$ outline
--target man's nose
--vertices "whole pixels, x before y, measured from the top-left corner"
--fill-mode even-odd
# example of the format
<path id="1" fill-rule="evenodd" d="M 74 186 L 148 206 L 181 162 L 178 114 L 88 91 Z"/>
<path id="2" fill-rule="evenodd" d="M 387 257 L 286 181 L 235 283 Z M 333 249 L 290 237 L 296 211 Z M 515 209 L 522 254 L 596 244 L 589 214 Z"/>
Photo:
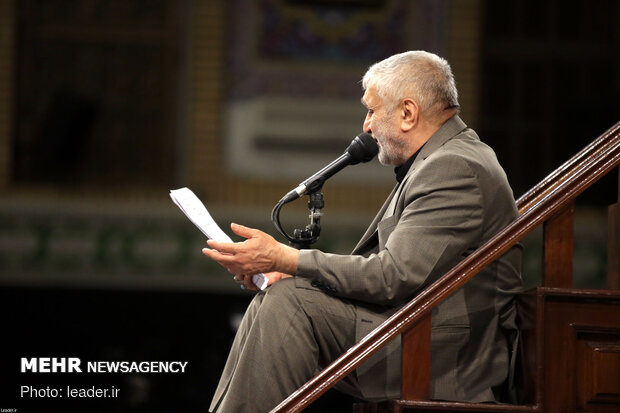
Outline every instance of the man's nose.
<path id="1" fill-rule="evenodd" d="M 369 118 L 367 117 L 364 122 L 363 125 L 363 132 L 367 133 L 371 133 L 370 123 L 371 125 L 371 123 Z"/>

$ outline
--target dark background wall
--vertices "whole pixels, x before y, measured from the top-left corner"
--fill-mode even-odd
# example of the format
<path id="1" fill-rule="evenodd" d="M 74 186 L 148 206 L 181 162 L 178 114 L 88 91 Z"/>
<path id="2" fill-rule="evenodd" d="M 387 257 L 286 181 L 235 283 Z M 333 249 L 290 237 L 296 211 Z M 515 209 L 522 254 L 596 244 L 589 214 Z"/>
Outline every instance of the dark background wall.
<path id="1" fill-rule="evenodd" d="M 480 95 L 482 119 L 480 130 L 489 143 L 498 150 L 500 160 L 508 172 L 515 193 L 521 194 L 618 121 L 620 85 L 619 65 L 620 34 L 613 23 L 620 13 L 620 6 L 615 1 L 602 1 L 595 4 L 581 0 L 571 2 L 569 7 L 563 2 L 551 0 L 546 2 L 524 1 L 484 2 L 485 17 L 482 62 L 483 78 Z M 585 202 L 603 205 L 613 202 L 616 194 L 613 188 L 615 176 L 610 176 L 603 183 L 584 195 Z"/>

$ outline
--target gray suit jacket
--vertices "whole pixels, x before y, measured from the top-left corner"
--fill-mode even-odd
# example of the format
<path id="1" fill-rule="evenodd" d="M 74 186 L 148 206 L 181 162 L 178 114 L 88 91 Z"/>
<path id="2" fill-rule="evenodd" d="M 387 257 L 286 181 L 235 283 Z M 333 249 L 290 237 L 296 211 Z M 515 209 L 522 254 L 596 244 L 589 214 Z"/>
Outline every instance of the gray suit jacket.
<path id="1" fill-rule="evenodd" d="M 390 195 L 351 255 L 347 256 L 330 254 L 315 250 L 300 251 L 297 276 L 313 279 L 313 285 L 330 294 L 351 300 L 357 307 L 356 336 L 358 341 L 424 288 L 436 280 L 517 217 L 515 202 L 505 174 L 491 148 L 481 142 L 476 134 L 457 115 L 447 121 L 422 148 L 403 181 Z M 510 379 L 518 335 L 515 323 L 516 310 L 513 298 L 521 285 L 520 271 L 521 249 L 518 245 L 478 274 L 464 286 L 434 309 L 432 315 L 431 394 L 432 399 L 471 401 L 477 402 L 505 400 L 506 386 Z M 363 393 L 368 400 L 399 397 L 400 389 L 400 340 L 395 340 L 377 353 L 355 371 Z"/>

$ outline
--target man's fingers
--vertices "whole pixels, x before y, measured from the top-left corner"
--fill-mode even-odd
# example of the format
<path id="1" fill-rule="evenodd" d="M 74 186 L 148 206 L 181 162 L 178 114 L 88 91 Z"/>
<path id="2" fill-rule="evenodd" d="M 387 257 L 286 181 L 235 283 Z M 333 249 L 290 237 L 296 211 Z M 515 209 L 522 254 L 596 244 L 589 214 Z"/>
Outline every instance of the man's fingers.
<path id="1" fill-rule="evenodd" d="M 229 262 L 234 259 L 232 255 L 223 253 L 215 249 L 203 248 L 202 250 L 203 254 L 216 261 L 220 264 L 226 267 Z"/>
<path id="2" fill-rule="evenodd" d="M 243 288 L 246 289 L 253 290 L 257 291 L 258 289 L 254 283 L 253 283 L 251 275 L 240 275 L 238 274 L 233 276 L 233 280 Z"/>
<path id="3" fill-rule="evenodd" d="M 255 286 L 255 285 L 252 280 L 252 276 L 247 275 L 245 276 L 244 277 L 243 284 L 246 289 L 255 290 L 259 289 Z"/>
<path id="4" fill-rule="evenodd" d="M 233 223 L 231 223 L 231 230 L 236 234 L 242 237 L 246 238 L 250 238 L 254 236 L 255 236 L 258 231 L 258 230 L 247 227 L 244 226 L 239 224 Z"/>
<path id="5" fill-rule="evenodd" d="M 222 253 L 214 249 L 204 248 L 202 250 L 203 254 L 212 259 L 222 266 L 228 271 L 233 274 L 237 274 L 237 278 L 241 281 L 243 276 L 238 274 L 245 272 L 247 270 L 242 265 L 237 262 L 235 256 L 230 254 Z"/>
<path id="6" fill-rule="evenodd" d="M 226 243 L 220 242 L 213 240 L 208 240 L 207 243 L 208 246 L 222 253 L 230 254 L 234 255 L 237 251 L 237 246 L 233 243 Z"/>

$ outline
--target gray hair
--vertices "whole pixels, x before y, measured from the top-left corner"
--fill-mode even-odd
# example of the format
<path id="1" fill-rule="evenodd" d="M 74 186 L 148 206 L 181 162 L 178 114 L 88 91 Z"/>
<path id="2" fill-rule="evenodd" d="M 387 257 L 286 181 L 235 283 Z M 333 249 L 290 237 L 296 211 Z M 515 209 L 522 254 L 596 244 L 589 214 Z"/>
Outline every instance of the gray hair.
<path id="1" fill-rule="evenodd" d="M 413 98 L 418 104 L 421 112 L 428 112 L 430 117 L 434 117 L 447 108 L 458 108 L 458 93 L 450 66 L 446 60 L 434 54 L 423 51 L 408 51 L 390 57 L 371 66 L 362 79 L 362 85 L 365 90 L 374 86 L 386 107 L 388 112 L 392 112 L 397 107 L 401 100 L 407 97 Z"/>

